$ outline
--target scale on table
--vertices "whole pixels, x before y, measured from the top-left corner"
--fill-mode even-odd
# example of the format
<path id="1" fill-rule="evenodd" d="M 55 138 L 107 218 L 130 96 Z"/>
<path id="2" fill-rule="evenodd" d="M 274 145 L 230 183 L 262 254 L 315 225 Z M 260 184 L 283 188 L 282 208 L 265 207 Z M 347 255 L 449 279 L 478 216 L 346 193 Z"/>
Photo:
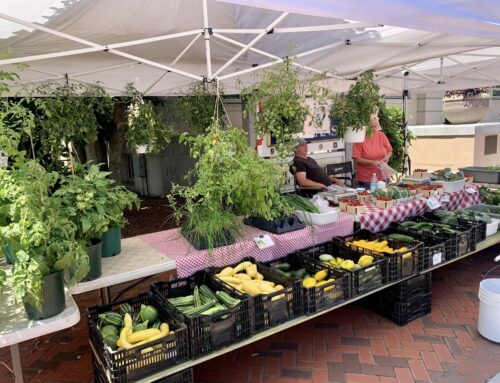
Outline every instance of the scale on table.
<path id="1" fill-rule="evenodd" d="M 329 186 L 330 190 L 322 192 L 317 193 L 317 194 L 330 202 L 333 202 L 334 204 L 338 204 L 339 199 L 345 199 L 358 200 L 359 198 L 356 189 L 346 187 L 337 185 L 333 185 Z"/>

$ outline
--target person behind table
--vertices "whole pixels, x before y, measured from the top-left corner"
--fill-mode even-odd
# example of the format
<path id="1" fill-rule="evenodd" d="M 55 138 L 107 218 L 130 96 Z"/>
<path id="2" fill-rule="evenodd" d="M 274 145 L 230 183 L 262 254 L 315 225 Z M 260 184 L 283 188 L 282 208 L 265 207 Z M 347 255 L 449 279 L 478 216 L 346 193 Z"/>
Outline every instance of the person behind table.
<path id="1" fill-rule="evenodd" d="M 308 146 L 307 141 L 303 139 L 299 139 L 295 145 L 294 154 L 293 165 L 295 168 L 295 174 L 296 182 L 302 187 L 315 187 L 325 189 L 333 183 L 340 184 L 340 181 L 333 176 L 327 174 L 323 168 L 319 166 L 315 160 L 307 156 L 308 150 Z"/>
<path id="2" fill-rule="evenodd" d="M 389 180 L 384 180 L 381 171 L 380 166 L 382 162 L 387 163 L 392 155 L 392 147 L 387 137 L 382 131 L 379 121 L 378 112 L 378 108 L 376 108 L 371 116 L 369 124 L 373 131 L 371 136 L 366 135 L 364 142 L 353 144 L 352 157 L 356 164 L 356 178 L 360 186 L 369 190 L 372 174 L 375 173 L 378 181 L 383 180 L 388 184 Z"/>

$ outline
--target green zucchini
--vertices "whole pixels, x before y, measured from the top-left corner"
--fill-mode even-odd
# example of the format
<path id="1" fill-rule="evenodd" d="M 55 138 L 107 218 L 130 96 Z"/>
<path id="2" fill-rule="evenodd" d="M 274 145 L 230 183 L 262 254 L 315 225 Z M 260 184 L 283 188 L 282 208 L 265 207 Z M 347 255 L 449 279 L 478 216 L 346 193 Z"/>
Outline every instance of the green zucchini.
<path id="1" fill-rule="evenodd" d="M 99 317 L 104 325 L 111 325 L 119 327 L 122 325 L 123 321 L 123 317 L 121 314 L 114 312 L 105 312 L 107 313 L 99 314 Z"/>
<path id="2" fill-rule="evenodd" d="M 208 302 L 208 300 L 213 300 L 217 299 L 215 294 L 213 292 L 209 287 L 205 285 L 201 285 L 199 289 L 199 291 L 203 298 L 204 296 Z"/>
<path id="3" fill-rule="evenodd" d="M 210 308 L 216 304 L 216 301 L 214 300 L 211 301 L 206 303 L 200 306 L 184 311 L 183 314 L 190 317 L 194 317 L 201 314 L 202 313 Z"/>
<path id="4" fill-rule="evenodd" d="M 411 242 L 416 240 L 413 237 L 406 235 L 398 233 L 393 233 L 388 235 L 389 238 L 406 242 Z"/>
<path id="5" fill-rule="evenodd" d="M 194 291 L 193 289 L 194 305 L 195 307 L 199 307 L 202 306 L 201 298 L 200 295 L 198 286 L 195 286 Z"/>
<path id="6" fill-rule="evenodd" d="M 232 308 L 240 304 L 241 300 L 232 297 L 227 293 L 223 291 L 217 291 L 216 294 L 217 299 L 228 308 Z"/>
<path id="7" fill-rule="evenodd" d="M 194 305 L 194 297 L 193 295 L 190 295 L 186 296 L 173 298 L 169 298 L 168 301 L 170 303 L 174 306 L 176 307 L 181 306 L 185 306 Z"/>

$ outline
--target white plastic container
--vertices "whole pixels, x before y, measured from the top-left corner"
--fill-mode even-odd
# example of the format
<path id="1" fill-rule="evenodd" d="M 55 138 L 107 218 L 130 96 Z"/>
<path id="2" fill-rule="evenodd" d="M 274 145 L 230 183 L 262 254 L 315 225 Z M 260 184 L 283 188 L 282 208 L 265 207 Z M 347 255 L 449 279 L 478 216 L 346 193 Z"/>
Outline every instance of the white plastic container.
<path id="1" fill-rule="evenodd" d="M 449 181 L 431 181 L 431 184 L 442 185 L 443 187 L 443 191 L 447 193 L 457 192 L 464 189 L 465 183 L 465 179 L 460 180 L 447 182 Z"/>
<path id="2" fill-rule="evenodd" d="M 491 221 L 491 223 L 486 225 L 486 237 L 493 235 L 497 232 L 499 226 L 500 220 L 498 219 L 492 218 Z"/>
<path id="3" fill-rule="evenodd" d="M 323 225 L 332 223 L 337 221 L 339 217 L 339 209 L 334 207 L 328 207 L 318 206 L 320 213 L 313 213 L 305 212 L 297 210 L 295 212 L 299 219 L 308 223 L 319 225 Z"/>
<path id="4" fill-rule="evenodd" d="M 488 278 L 480 282 L 479 294 L 478 295 L 480 301 L 478 321 L 478 332 L 484 337 L 494 342 L 500 343 L 500 326 L 498 325 L 500 322 L 500 278 Z"/>

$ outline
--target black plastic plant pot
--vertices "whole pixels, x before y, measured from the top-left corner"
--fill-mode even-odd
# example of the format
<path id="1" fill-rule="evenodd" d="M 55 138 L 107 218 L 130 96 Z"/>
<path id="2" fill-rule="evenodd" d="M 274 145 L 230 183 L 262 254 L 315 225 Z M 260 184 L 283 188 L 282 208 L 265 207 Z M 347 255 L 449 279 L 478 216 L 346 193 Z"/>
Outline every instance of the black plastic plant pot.
<path id="1" fill-rule="evenodd" d="M 16 259 L 12 248 L 9 243 L 5 243 L 3 246 L 3 253 L 6 260 L 7 264 L 12 265 L 15 263 Z"/>
<path id="2" fill-rule="evenodd" d="M 205 238 L 195 238 L 187 233 L 183 226 L 181 229 L 181 235 L 197 250 L 205 250 L 209 248 L 209 247 L 213 248 L 230 245 L 235 243 L 235 237 L 228 231 L 214 241 L 211 247 Z"/>
<path id="3" fill-rule="evenodd" d="M 28 320 L 40 320 L 52 317 L 64 311 L 65 307 L 65 298 L 63 278 L 63 271 L 58 271 L 51 274 L 44 276 L 42 280 L 42 289 L 43 303 L 40 311 L 30 304 L 26 302 L 23 302 Z"/>
<path id="4" fill-rule="evenodd" d="M 260 217 L 252 216 L 245 218 L 243 222 L 247 225 L 251 226 L 270 232 L 277 234 L 280 234 L 302 229 L 306 226 L 306 223 L 301 221 L 297 216 L 293 215 L 270 221 Z"/>
<path id="5" fill-rule="evenodd" d="M 113 227 L 108 229 L 103 235 L 102 240 L 101 253 L 101 257 L 109 257 L 114 256 L 120 254 L 121 250 L 121 227 Z"/>
<path id="6" fill-rule="evenodd" d="M 102 273 L 101 249 L 102 242 L 97 240 L 92 240 L 91 246 L 87 249 L 87 253 L 89 257 L 89 262 L 90 268 L 88 273 L 82 281 L 91 281 L 96 279 L 100 277 Z"/>

